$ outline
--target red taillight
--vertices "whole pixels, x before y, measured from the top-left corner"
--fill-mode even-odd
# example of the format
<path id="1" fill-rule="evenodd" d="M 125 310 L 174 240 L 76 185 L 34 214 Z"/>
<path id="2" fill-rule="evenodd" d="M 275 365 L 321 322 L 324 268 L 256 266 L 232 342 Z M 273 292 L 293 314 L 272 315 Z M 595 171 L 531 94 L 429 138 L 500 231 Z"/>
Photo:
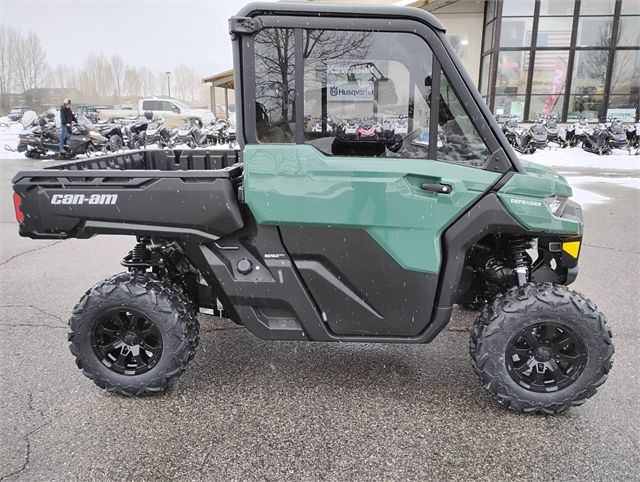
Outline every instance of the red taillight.
<path id="1" fill-rule="evenodd" d="M 14 192 L 13 195 L 13 199 L 15 211 L 15 216 L 18 223 L 22 223 L 24 220 L 24 215 L 21 209 L 22 198 L 21 197 L 18 193 Z"/>

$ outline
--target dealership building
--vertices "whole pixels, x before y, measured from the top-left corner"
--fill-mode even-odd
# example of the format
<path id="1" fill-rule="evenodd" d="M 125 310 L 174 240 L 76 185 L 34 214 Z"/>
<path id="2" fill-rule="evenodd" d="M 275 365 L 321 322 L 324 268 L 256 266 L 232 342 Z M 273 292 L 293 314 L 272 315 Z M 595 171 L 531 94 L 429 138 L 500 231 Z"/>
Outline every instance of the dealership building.
<path id="1" fill-rule="evenodd" d="M 353 1 L 349 3 L 406 5 L 432 12 L 445 27 L 452 45 L 494 114 L 515 116 L 522 120 L 531 121 L 540 116 L 556 115 L 564 123 L 583 117 L 601 121 L 613 117 L 629 122 L 638 120 L 640 105 L 640 0 L 473 0 L 389 1 L 381 0 Z M 210 85 L 212 111 L 228 111 L 233 101 L 233 71 L 225 71 L 202 80 Z"/>

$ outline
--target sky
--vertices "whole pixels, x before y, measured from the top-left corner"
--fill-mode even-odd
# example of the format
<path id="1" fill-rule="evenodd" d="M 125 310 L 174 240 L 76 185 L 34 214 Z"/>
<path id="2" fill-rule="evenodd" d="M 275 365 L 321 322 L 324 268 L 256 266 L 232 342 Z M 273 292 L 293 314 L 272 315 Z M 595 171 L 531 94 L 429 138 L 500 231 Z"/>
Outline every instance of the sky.
<path id="1" fill-rule="evenodd" d="M 83 0 L 0 0 L 0 22 L 24 32 L 33 31 L 37 32 L 47 52 L 47 57 L 50 65 L 67 64 L 80 67 L 89 53 L 119 54 L 127 64 L 159 71 L 169 71 L 180 63 L 194 67 L 203 77 L 223 71 L 232 67 L 232 55 L 227 21 L 243 6 L 251 2 L 243 0 Z"/>

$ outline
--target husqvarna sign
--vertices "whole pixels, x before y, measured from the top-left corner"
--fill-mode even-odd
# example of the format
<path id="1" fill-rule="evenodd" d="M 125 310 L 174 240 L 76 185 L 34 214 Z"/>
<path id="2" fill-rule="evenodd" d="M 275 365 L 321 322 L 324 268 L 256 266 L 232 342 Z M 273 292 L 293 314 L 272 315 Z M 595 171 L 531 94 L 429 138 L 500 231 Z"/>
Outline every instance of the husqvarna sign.
<path id="1" fill-rule="evenodd" d="M 374 101 L 374 89 L 373 82 L 370 80 L 372 75 L 370 69 L 371 62 L 364 62 L 361 60 L 336 60 L 327 64 L 327 101 L 332 102 L 370 102 Z"/>
<path id="2" fill-rule="evenodd" d="M 327 100 L 330 101 L 355 102 L 370 102 L 374 100 L 374 89 L 372 83 L 368 82 L 366 83 L 348 82 L 346 83 L 339 83 L 329 84 L 327 87 Z"/>

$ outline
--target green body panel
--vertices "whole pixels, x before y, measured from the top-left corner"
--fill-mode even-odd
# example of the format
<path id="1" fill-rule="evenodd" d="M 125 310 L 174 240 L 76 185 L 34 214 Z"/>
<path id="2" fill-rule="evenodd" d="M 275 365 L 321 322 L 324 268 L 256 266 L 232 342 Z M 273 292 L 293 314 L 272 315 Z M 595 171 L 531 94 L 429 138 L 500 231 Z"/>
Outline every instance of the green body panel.
<path id="1" fill-rule="evenodd" d="M 568 219 L 561 218 L 552 214 L 545 199 L 556 196 L 568 198 L 572 196 L 572 190 L 565 178 L 549 168 L 531 162 L 520 161 L 527 172 L 526 174 L 514 174 L 497 194 L 509 212 L 524 226 L 530 230 L 539 232 L 577 234 L 581 232 L 582 227 L 578 222 Z"/>
<path id="2" fill-rule="evenodd" d="M 458 215 L 469 207 L 499 178 L 500 174 L 454 164 L 422 159 L 335 157 L 325 155 L 312 146 L 302 145 L 246 145 L 243 152 L 245 200 L 259 224 L 296 225 L 357 228 L 366 230 L 404 269 L 434 273 L 439 271 L 441 261 L 440 238 L 443 231 Z M 437 194 L 419 189 L 423 183 L 443 183 L 453 186 L 452 194 Z"/>

